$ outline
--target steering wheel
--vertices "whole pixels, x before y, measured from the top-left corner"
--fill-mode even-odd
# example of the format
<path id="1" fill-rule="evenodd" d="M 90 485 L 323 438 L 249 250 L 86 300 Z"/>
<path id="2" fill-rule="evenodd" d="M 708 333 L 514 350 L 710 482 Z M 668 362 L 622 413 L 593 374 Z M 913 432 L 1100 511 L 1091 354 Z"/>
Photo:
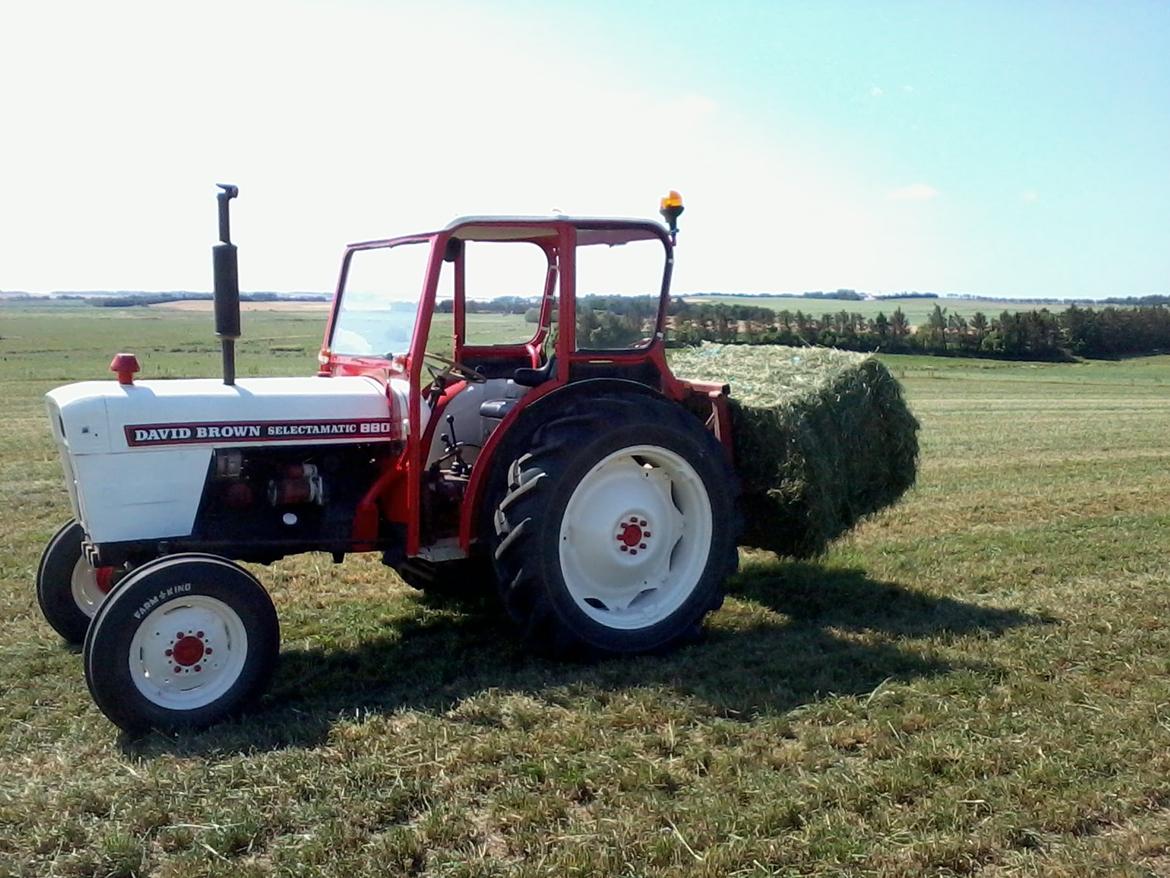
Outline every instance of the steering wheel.
<path id="1" fill-rule="evenodd" d="M 437 378 L 444 373 L 471 383 L 485 383 L 488 379 L 479 372 L 468 366 L 457 361 L 430 351 L 423 351 L 423 359 L 432 359 L 444 365 L 444 370 L 438 370 L 428 365 L 427 367 L 433 378 Z"/>

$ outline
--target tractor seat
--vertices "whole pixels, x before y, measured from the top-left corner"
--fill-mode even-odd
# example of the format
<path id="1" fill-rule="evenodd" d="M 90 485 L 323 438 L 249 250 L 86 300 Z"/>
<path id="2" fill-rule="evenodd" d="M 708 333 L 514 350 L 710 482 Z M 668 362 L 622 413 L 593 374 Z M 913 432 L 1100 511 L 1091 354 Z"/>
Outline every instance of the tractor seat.
<path id="1" fill-rule="evenodd" d="M 535 387 L 546 382 L 552 378 L 555 370 L 556 356 L 551 356 L 544 365 L 537 368 L 525 367 L 516 369 L 513 374 L 513 379 L 516 384 L 527 387 Z"/>
<path id="2" fill-rule="evenodd" d="M 484 401 L 479 408 L 479 413 L 482 418 L 487 418 L 497 420 L 502 420 L 512 409 L 519 400 L 515 398 L 509 399 L 495 399 Z"/>

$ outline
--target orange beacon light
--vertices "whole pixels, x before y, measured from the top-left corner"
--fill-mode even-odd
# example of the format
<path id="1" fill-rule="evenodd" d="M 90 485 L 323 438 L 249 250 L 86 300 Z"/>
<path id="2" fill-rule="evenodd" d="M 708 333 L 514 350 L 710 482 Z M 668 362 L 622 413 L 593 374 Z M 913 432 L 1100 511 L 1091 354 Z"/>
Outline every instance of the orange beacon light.
<path id="1" fill-rule="evenodd" d="M 672 190 L 660 200 L 660 213 L 666 220 L 671 237 L 671 244 L 675 244 L 678 231 L 677 220 L 684 210 L 682 198 L 679 192 Z"/>

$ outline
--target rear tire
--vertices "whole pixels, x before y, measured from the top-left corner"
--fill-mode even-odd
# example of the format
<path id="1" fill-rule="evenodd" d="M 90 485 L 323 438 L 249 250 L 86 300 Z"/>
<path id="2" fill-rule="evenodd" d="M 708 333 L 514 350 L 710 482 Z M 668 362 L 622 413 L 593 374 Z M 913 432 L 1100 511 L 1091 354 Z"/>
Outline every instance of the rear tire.
<path id="1" fill-rule="evenodd" d="M 84 661 L 87 684 L 96 704 L 111 721 L 131 734 L 151 728 L 172 731 L 204 728 L 241 710 L 266 687 L 276 664 L 279 648 L 279 625 L 271 599 L 257 580 L 245 569 L 223 558 L 199 553 L 167 556 L 135 570 L 111 594 L 95 615 L 85 640 Z"/>
<path id="2" fill-rule="evenodd" d="M 495 556 L 503 604 L 531 648 L 554 655 L 590 657 L 663 651 L 698 636 L 704 615 L 722 605 L 724 581 L 737 569 L 737 482 L 721 445 L 696 417 L 677 405 L 656 397 L 611 395 L 575 402 L 541 427 L 533 438 L 532 451 L 511 464 L 507 494 L 497 508 Z"/>
<path id="3" fill-rule="evenodd" d="M 74 519 L 61 527 L 50 540 L 41 556 L 36 577 L 36 593 L 39 606 L 44 617 L 51 627 L 69 644 L 83 643 L 91 619 L 109 591 L 113 580 L 113 568 L 95 569 L 85 557 L 82 546 L 85 536 L 82 526 Z"/>

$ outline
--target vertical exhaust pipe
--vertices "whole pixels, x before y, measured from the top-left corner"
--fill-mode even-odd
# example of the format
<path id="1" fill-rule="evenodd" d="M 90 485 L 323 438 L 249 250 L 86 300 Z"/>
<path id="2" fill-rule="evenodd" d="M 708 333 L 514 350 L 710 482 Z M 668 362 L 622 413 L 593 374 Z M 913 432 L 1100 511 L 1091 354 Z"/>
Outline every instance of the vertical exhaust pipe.
<path id="1" fill-rule="evenodd" d="M 235 384 L 235 342 L 240 336 L 240 310 L 237 249 L 230 241 L 229 201 L 238 195 L 238 187 L 230 184 L 216 184 L 222 190 L 217 194 L 219 230 L 219 242 L 213 249 L 215 333 L 221 339 L 224 377 L 224 384 L 230 386 Z"/>

